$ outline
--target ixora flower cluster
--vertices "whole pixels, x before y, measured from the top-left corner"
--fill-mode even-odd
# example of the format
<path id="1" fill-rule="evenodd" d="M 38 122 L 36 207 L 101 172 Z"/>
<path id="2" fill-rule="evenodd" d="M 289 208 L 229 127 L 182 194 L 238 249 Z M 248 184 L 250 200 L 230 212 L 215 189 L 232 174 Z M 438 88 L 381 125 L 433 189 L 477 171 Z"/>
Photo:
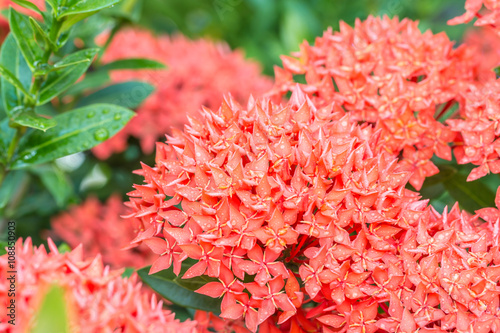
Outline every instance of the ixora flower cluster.
<path id="1" fill-rule="evenodd" d="M 183 132 L 176 132 L 164 143 L 157 143 L 156 165 L 152 168 L 144 164 L 139 172 L 145 179 L 145 185 L 135 185 L 128 205 L 144 226 L 134 243 L 145 243 L 159 256 L 150 273 L 171 267 L 179 275 L 181 262 L 189 257 L 198 261 L 184 273 L 183 279 L 204 275 L 218 279 L 200 288 L 199 293 L 222 299 L 221 318 L 244 319 L 247 328 L 255 332 L 260 325 L 272 326 L 276 331 L 293 332 L 434 332 L 458 331 L 477 332 L 500 331 L 499 304 L 499 214 L 497 210 L 484 210 L 474 217 L 455 208 L 439 214 L 415 193 L 404 188 L 412 174 L 392 154 L 377 148 L 384 140 L 382 129 L 376 130 L 370 125 L 353 123 L 336 102 L 318 108 L 301 89 L 296 88 L 288 104 L 278 105 L 266 100 L 250 100 L 245 108 L 227 98 L 216 111 L 204 108 L 200 120 L 191 119 Z M 480 215 L 488 222 L 483 224 L 476 223 Z"/>
<path id="2" fill-rule="evenodd" d="M 69 211 L 60 214 L 51 220 L 51 232 L 54 239 L 61 239 L 73 249 L 82 244 L 84 252 L 90 256 L 101 255 L 103 263 L 115 269 L 126 267 L 140 268 L 152 263 L 152 255 L 145 246 L 128 249 L 130 242 L 135 236 L 138 226 L 134 219 L 126 219 L 119 217 L 128 213 L 119 195 L 113 195 L 104 203 L 100 203 L 98 199 L 93 197 L 88 198 L 80 205 L 72 207 Z"/>
<path id="3" fill-rule="evenodd" d="M 111 139 L 93 149 L 94 154 L 99 158 L 105 159 L 115 152 L 122 152 L 127 146 L 127 139 L 131 136 L 139 138 L 142 150 L 146 153 L 153 152 L 155 142 L 173 127 L 182 127 L 186 122 L 188 116 L 195 114 L 202 105 L 215 108 L 221 103 L 223 94 L 230 93 L 236 100 L 243 102 L 252 94 L 261 94 L 269 90 L 272 85 L 271 80 L 261 75 L 261 67 L 256 63 L 245 59 L 240 51 L 232 51 L 224 43 L 216 43 L 203 39 L 192 41 L 180 35 L 155 37 L 151 32 L 134 29 L 129 29 L 118 32 L 101 60 L 105 63 L 130 57 L 149 58 L 165 63 L 168 68 L 164 70 L 116 71 L 112 74 L 112 81 L 119 82 L 134 80 L 140 80 L 150 83 L 155 87 L 155 91 L 137 110 L 137 114 L 124 129 Z"/>
<path id="4" fill-rule="evenodd" d="M 475 18 L 478 18 L 473 25 L 480 26 L 488 26 L 493 27 L 500 34 L 500 4 L 498 0 L 465 0 L 465 6 L 466 12 L 462 15 L 452 19 L 448 21 L 448 24 L 453 25 L 467 23 L 471 21 Z"/>
<path id="5" fill-rule="evenodd" d="M 491 100 L 499 97 L 494 91 L 488 91 L 496 78 L 491 68 L 485 68 L 476 48 L 465 45 L 455 48 L 443 32 L 434 36 L 430 31 L 421 34 L 416 21 L 370 17 L 365 21 L 357 21 L 354 28 L 342 23 L 339 32 L 326 31 L 313 45 L 303 44 L 295 57 L 283 56 L 283 68 L 275 68 L 276 82 L 270 95 L 280 97 L 294 87 L 297 75 L 304 75 L 306 83 L 300 85 L 317 106 L 335 103 L 348 111 L 351 121 L 366 122 L 381 130 L 381 148 L 396 156 L 402 155 L 402 161 L 413 174 L 409 182 L 419 191 L 425 178 L 440 172 L 430 159 L 434 155 L 447 160 L 452 160 L 452 148 L 459 163 L 472 163 L 479 166 L 469 175 L 470 182 L 491 172 L 496 173 L 500 172 L 496 150 L 498 143 L 498 131 L 491 126 L 498 121 L 497 103 Z M 484 107 L 470 106 L 471 89 L 479 101 L 484 95 L 491 102 Z M 489 136 L 480 135 L 485 129 Z M 457 122 L 466 125 L 458 127 Z M 442 121 L 451 118 L 460 119 Z"/>
<path id="6" fill-rule="evenodd" d="M 36 319 L 36 314 L 45 293 L 51 285 L 56 284 L 64 288 L 69 306 L 67 310 L 72 332 L 92 333 L 119 332 L 147 332 L 186 333 L 197 332 L 195 321 L 180 322 L 174 318 L 174 314 L 162 308 L 162 302 L 157 302 L 155 295 L 150 296 L 141 289 L 141 284 L 136 282 L 136 275 L 129 278 L 121 278 L 122 270 L 111 270 L 103 265 L 99 255 L 92 259 L 84 259 L 81 245 L 69 253 L 59 253 L 53 242 L 48 240 L 50 253 L 43 247 L 33 247 L 30 238 L 23 242 L 20 238 L 16 245 L 16 260 L 17 272 L 16 301 L 17 311 L 16 326 L 7 324 L 6 311 L 0 313 L 0 332 L 31 332 Z M 7 304 L 7 271 L 3 268 L 7 267 L 7 254 L 0 257 L 0 304 Z"/>

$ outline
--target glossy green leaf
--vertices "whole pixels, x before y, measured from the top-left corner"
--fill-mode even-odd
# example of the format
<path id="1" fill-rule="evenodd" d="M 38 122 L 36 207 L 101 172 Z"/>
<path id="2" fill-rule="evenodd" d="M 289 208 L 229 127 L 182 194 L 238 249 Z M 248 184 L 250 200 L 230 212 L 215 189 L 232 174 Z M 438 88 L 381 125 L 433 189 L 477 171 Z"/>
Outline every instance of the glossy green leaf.
<path id="1" fill-rule="evenodd" d="M 50 45 L 53 49 L 57 49 L 57 46 L 52 42 L 47 34 L 46 29 L 45 29 L 41 27 L 39 22 L 32 17 L 29 17 L 29 20 L 32 27 L 35 33 L 37 40 L 39 40 L 43 41 L 46 45 Z"/>
<path id="2" fill-rule="evenodd" d="M 24 94 L 29 96 L 29 92 L 25 89 L 21 82 L 21 81 L 18 80 L 16 76 L 7 69 L 4 66 L 0 65 L 0 74 L 2 77 L 16 88 L 22 91 Z"/>
<path id="3" fill-rule="evenodd" d="M 78 51 L 68 56 L 58 63 L 62 68 L 49 74 L 46 81 L 42 84 L 37 105 L 41 105 L 46 103 L 67 89 L 73 84 L 85 73 L 94 57 L 97 53 L 98 49 L 87 49 L 85 50 Z M 73 65 L 66 67 L 62 67 L 66 64 L 70 64 L 73 63 Z"/>
<path id="4" fill-rule="evenodd" d="M 194 291 L 207 283 L 209 281 L 201 277 L 184 280 L 174 274 L 172 267 L 154 274 L 150 275 L 149 274 L 150 267 L 146 267 L 136 271 L 141 279 L 154 290 L 173 303 L 183 307 L 212 312 L 216 314 L 220 313 L 221 299 L 216 299 L 205 295 L 199 294 Z M 191 266 L 183 262 L 183 268 L 180 277 Z"/>
<path id="5" fill-rule="evenodd" d="M 61 157 L 89 149 L 101 143 L 116 134 L 131 119 L 134 114 L 132 111 L 115 105 L 101 104 L 96 104 L 66 112 L 55 117 L 54 118 L 59 125 L 44 132 L 38 131 L 34 131 L 24 137 L 21 143 L 18 155 L 10 168 L 17 169 L 54 160 Z"/>
<path id="6" fill-rule="evenodd" d="M 2 100 L 6 111 L 9 117 L 13 117 L 16 113 L 20 112 L 20 108 L 22 107 L 25 94 L 21 91 L 27 91 L 30 86 L 32 78 L 31 72 L 25 60 L 20 51 L 12 34 L 9 34 L 3 43 L 1 48 L 0 61 L 0 65 L 2 66 L 15 76 L 22 85 L 22 89 L 18 89 L 2 76 L 1 81 Z"/>
<path id="7" fill-rule="evenodd" d="M 30 332 L 35 333 L 45 333 L 49 332 L 66 333 L 70 333 L 70 328 L 68 316 L 68 304 L 66 304 L 65 290 L 61 287 L 57 285 L 53 285 L 47 292 L 41 303 L 39 309 L 35 315 L 34 325 Z"/>
<path id="8" fill-rule="evenodd" d="M 9 126 L 9 119 L 5 118 L 0 123 L 0 163 L 5 164 L 7 156 L 7 152 L 9 145 L 13 138 L 15 134 L 15 130 Z"/>
<path id="9" fill-rule="evenodd" d="M 61 5 L 62 1 L 65 1 L 63 0 L 46 0 L 46 4 L 47 2 L 52 8 L 55 12 L 57 12 L 57 8 Z"/>
<path id="10" fill-rule="evenodd" d="M 38 176 L 41 181 L 45 187 L 52 195 L 56 202 L 59 207 L 64 207 L 73 193 L 73 187 L 70 180 L 67 176 L 57 165 L 53 164 L 45 164 L 47 165 L 37 166 L 29 170 L 33 173 Z"/>
<path id="11" fill-rule="evenodd" d="M 25 8 L 30 9 L 36 12 L 41 14 L 41 10 L 33 3 L 31 1 L 23 0 L 13 0 L 11 1 Z"/>
<path id="12" fill-rule="evenodd" d="M 143 4 L 143 0 L 122 0 L 121 2 L 114 6 L 105 10 L 103 14 L 118 18 L 123 19 L 130 22 L 136 23 L 141 17 L 142 10 Z"/>
<path id="13" fill-rule="evenodd" d="M 68 56 L 54 64 L 53 67 L 55 69 L 59 69 L 83 63 L 87 63 L 91 62 L 93 56 L 92 55 L 97 53 L 98 49 L 89 49 L 85 50 L 79 51 Z"/>
<path id="14" fill-rule="evenodd" d="M 112 70 L 135 69 L 163 69 L 167 67 L 163 64 L 154 60 L 141 58 L 130 58 L 128 59 L 123 59 L 114 61 L 100 67 L 99 70 L 104 70 L 108 71 Z"/>
<path id="15" fill-rule="evenodd" d="M 136 81 L 130 81 L 128 82 L 120 83 L 109 86 L 87 96 L 83 98 L 78 102 L 78 106 L 83 106 L 95 103 L 109 103 L 118 105 L 129 108 L 135 108 L 141 104 L 154 90 L 154 87 L 147 83 Z"/>
<path id="16" fill-rule="evenodd" d="M 26 111 L 21 113 L 13 119 L 14 122 L 20 125 L 40 130 L 45 131 L 57 125 L 56 119 L 49 119 L 36 114 L 34 111 L 30 110 L 31 111 Z"/>
<path id="17" fill-rule="evenodd" d="M 452 198 L 459 202 L 460 207 L 473 214 L 476 210 L 487 207 L 494 207 L 495 205 L 494 201 L 495 193 L 486 185 L 480 179 L 472 182 L 467 182 L 467 173 L 459 172 L 442 183 Z"/>
<path id="18" fill-rule="evenodd" d="M 126 267 L 124 270 L 124 271 L 121 276 L 124 278 L 128 278 L 135 272 L 135 268 L 130 267 Z"/>
<path id="19" fill-rule="evenodd" d="M 29 21 L 29 17 L 19 13 L 12 8 L 10 8 L 10 13 L 9 18 L 11 31 L 16 41 L 18 46 L 32 71 L 34 72 L 37 66 L 37 62 L 41 60 L 43 56 L 43 51 L 40 47 L 35 40 L 35 32 L 32 26 Z"/>
<path id="20" fill-rule="evenodd" d="M 168 309 L 174 313 L 175 314 L 175 318 L 183 322 L 190 319 L 194 319 L 195 311 L 194 309 L 184 307 L 174 304 L 170 304 L 172 305 L 168 305 Z"/>
<path id="21" fill-rule="evenodd" d="M 97 11 L 91 11 L 89 12 L 73 15 L 68 16 L 64 21 L 61 28 L 61 31 L 67 31 L 72 28 L 75 24 L 97 13 Z"/>
<path id="22" fill-rule="evenodd" d="M 60 8 L 58 14 L 60 18 L 65 16 L 97 11 L 111 6 L 121 1 L 122 0 L 66 0 L 64 7 Z"/>
<path id="23" fill-rule="evenodd" d="M 24 171 L 10 171 L 6 176 L 0 188 L 0 210 L 4 208 L 7 205 L 14 195 L 16 191 L 29 175 Z"/>

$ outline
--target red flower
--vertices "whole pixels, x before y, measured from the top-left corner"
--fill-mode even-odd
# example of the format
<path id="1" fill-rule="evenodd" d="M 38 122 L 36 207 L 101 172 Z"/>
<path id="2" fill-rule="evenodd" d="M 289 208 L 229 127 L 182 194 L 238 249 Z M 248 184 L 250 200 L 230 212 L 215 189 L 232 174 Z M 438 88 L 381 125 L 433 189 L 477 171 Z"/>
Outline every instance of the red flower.
<path id="1" fill-rule="evenodd" d="M 91 255 L 101 254 L 104 264 L 110 265 L 114 268 L 131 267 L 139 268 L 152 263 L 152 257 L 145 246 L 130 248 L 129 244 L 135 238 L 139 223 L 133 219 L 120 217 L 130 212 L 123 204 L 119 195 L 112 195 L 105 204 L 100 203 L 98 199 L 93 197 L 88 198 L 80 205 L 71 207 L 69 211 L 60 214 L 52 219 L 51 223 L 53 236 L 64 241 L 73 249 L 82 243 L 85 252 Z M 160 254 L 165 251 L 154 252 Z"/>
<path id="2" fill-rule="evenodd" d="M 84 259 L 81 245 L 68 253 L 59 253 L 54 243 L 48 238 L 50 253 L 43 247 L 33 247 L 30 238 L 23 242 L 20 238 L 16 244 L 16 267 L 17 271 L 16 290 L 16 326 L 8 324 L 7 311 L 0 313 L 0 332 L 31 332 L 42 299 L 51 285 L 56 284 L 64 289 L 70 328 L 85 333 L 126 331 L 127 332 L 177 332 L 182 333 L 197 332 L 196 321 L 181 322 L 174 318 L 174 313 L 162 308 L 162 302 L 157 301 L 155 295 L 151 295 L 143 290 L 135 275 L 127 279 L 121 277 L 123 270 L 112 270 L 103 266 L 100 255 L 89 259 Z M 0 256 L 0 278 L 0 303 L 5 305 L 9 302 L 7 272 L 3 267 L 8 267 L 8 254 Z"/>
<path id="3" fill-rule="evenodd" d="M 101 159 L 109 157 L 112 153 L 125 151 L 127 144 L 127 139 L 132 136 L 139 139 L 143 151 L 148 154 L 154 151 L 155 142 L 166 133 L 172 133 L 171 127 L 181 129 L 189 117 L 196 115 L 203 105 L 212 109 L 221 103 L 223 93 L 231 93 L 236 100 L 243 102 L 252 94 L 263 94 L 271 85 L 270 80 L 261 75 L 259 65 L 245 59 L 240 51 L 231 51 L 227 45 L 203 40 L 191 41 L 180 35 L 172 37 L 165 36 L 155 37 L 150 32 L 133 29 L 125 29 L 117 34 L 103 56 L 104 63 L 126 58 L 150 58 L 164 63 L 168 68 L 164 70 L 116 71 L 112 72 L 112 80 L 116 82 L 138 80 L 150 83 L 155 87 L 155 92 L 137 109 L 137 115 L 127 126 L 111 139 L 93 149 L 94 154 Z"/>
<path id="4" fill-rule="evenodd" d="M 287 105 L 277 105 L 267 100 L 250 100 L 246 108 L 228 98 L 216 111 L 204 109 L 201 120 L 192 119 L 189 126 L 158 146 L 156 165 L 152 168 L 144 165 L 139 173 L 144 177 L 145 185 L 136 185 L 128 204 L 145 230 L 136 240 L 140 242 L 163 238 L 170 244 L 175 241 L 184 254 L 196 260 L 185 277 L 207 275 L 218 279 L 198 291 L 213 297 L 222 297 L 222 317 L 238 321 L 244 319 L 249 330 L 306 332 L 357 331 L 373 332 L 377 330 L 413 332 L 417 330 L 449 330 L 462 325 L 460 310 L 477 327 L 491 323 L 478 318 L 496 316 L 497 287 L 500 279 L 497 222 L 477 224 L 478 216 L 492 218 L 500 214 L 484 211 L 475 216 L 460 211 L 457 206 L 440 214 L 405 187 L 409 178 L 408 163 L 421 157 L 416 153 L 399 163 L 391 153 L 378 149 L 383 139 L 382 132 L 367 124 L 354 123 L 330 106 L 317 107 L 299 87 L 295 89 Z M 179 256 L 172 261 L 183 261 Z"/>
<path id="5" fill-rule="evenodd" d="M 357 20 L 353 29 L 341 21 L 339 32 L 325 31 L 323 36 L 316 39 L 314 45 L 302 44 L 299 52 L 292 57 L 282 56 L 283 69 L 277 68 L 275 72 L 276 80 L 274 88 L 268 95 L 280 98 L 295 87 L 294 75 L 305 75 L 306 84 L 299 84 L 316 106 L 325 106 L 346 110 L 351 120 L 373 124 L 380 130 L 382 141 L 378 147 L 398 157 L 403 150 L 403 160 L 413 174 L 410 182 L 418 191 L 426 177 L 436 174 L 438 170 L 430 160 L 434 153 L 441 158 L 451 159 L 450 144 L 457 135 L 438 121 L 457 101 L 462 101 L 461 93 L 467 84 L 475 82 L 478 77 L 485 77 L 485 70 L 480 68 L 481 60 L 476 57 L 475 50 L 464 45 L 453 49 L 453 43 L 443 33 L 434 35 L 429 31 L 421 33 L 415 21 L 370 17 L 363 21 Z M 489 77 L 494 77 L 490 70 Z"/>
<path id="6" fill-rule="evenodd" d="M 462 15 L 454 18 L 448 21 L 448 24 L 453 25 L 467 23 L 476 17 L 478 18 L 474 24 L 474 25 L 479 26 L 490 26 L 494 28 L 498 32 L 500 25 L 500 4 L 498 0 L 465 0 L 465 6 L 466 12 Z M 483 5 L 485 10 L 483 12 Z"/>

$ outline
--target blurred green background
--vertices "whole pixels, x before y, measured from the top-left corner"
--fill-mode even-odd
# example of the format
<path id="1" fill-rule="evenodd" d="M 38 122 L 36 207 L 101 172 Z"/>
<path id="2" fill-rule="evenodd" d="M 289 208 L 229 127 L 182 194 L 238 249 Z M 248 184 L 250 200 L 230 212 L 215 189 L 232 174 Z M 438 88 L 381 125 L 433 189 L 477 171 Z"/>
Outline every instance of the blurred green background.
<path id="1" fill-rule="evenodd" d="M 247 56 L 261 63 L 266 74 L 273 75 L 273 65 L 280 65 L 279 55 L 298 50 L 299 44 L 305 39 L 311 42 L 329 26 L 336 30 L 341 19 L 352 26 L 357 18 L 364 19 L 369 15 L 383 15 L 405 17 L 420 21 L 421 30 L 431 29 L 435 33 L 444 31 L 454 40 L 459 42 L 467 26 L 447 26 L 446 21 L 464 12 L 464 0 L 354 0 L 348 1 L 332 0 L 124 0 L 122 5 L 90 18 L 77 29 L 79 38 L 92 45 L 95 36 L 88 27 L 97 24 L 104 30 L 129 24 L 139 25 L 153 30 L 159 34 L 181 33 L 192 38 L 207 37 L 211 39 L 225 41 L 233 48 L 243 49 Z M 132 170 L 139 169 L 139 160 L 150 165 L 154 165 L 154 156 L 143 156 L 136 141 L 131 138 L 129 148 L 124 153 L 116 155 L 105 161 L 99 161 L 89 152 L 81 153 L 61 159 L 53 165 L 42 166 L 32 173 L 14 171 L 6 181 L 12 183 L 7 190 L 0 191 L 0 205 L 5 200 L 5 207 L 0 210 L 0 220 L 12 219 L 17 221 L 17 232 L 20 237 L 33 236 L 35 244 L 42 242 L 48 234 L 42 231 L 50 228 L 50 218 L 74 203 L 79 203 L 91 194 L 104 200 L 114 193 L 121 193 L 125 199 L 133 184 L 141 182 L 141 177 L 132 174 Z"/>
<path id="2" fill-rule="evenodd" d="M 259 60 L 264 66 L 266 74 L 272 74 L 272 65 L 280 63 L 279 55 L 298 50 L 298 45 L 305 39 L 311 42 L 329 26 L 337 30 L 340 19 L 353 26 L 356 18 L 364 19 L 369 15 L 407 17 L 421 22 L 420 26 L 422 30 L 430 29 L 434 32 L 446 31 L 451 39 L 459 41 L 466 26 L 447 26 L 446 21 L 464 12 L 464 0 L 352 0 L 348 1 L 342 0 L 208 0 L 204 1 L 194 0 L 175 1 L 163 0 L 145 0 L 143 6 L 139 24 L 159 32 L 173 33 L 179 32 L 193 38 L 207 36 L 214 39 L 227 41 L 232 48 L 243 48 L 246 52 L 247 56 Z"/>

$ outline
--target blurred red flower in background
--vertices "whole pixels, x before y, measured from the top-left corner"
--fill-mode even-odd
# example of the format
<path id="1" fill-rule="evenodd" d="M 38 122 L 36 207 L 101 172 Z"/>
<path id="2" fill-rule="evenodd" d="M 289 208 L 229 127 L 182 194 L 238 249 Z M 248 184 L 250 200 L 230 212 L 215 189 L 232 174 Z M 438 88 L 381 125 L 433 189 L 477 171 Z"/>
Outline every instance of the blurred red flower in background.
<path id="1" fill-rule="evenodd" d="M 164 63 L 168 68 L 164 70 L 116 71 L 112 73 L 112 81 L 119 82 L 131 80 L 141 80 L 152 84 L 156 90 L 137 110 L 137 116 L 131 120 L 127 126 L 114 137 L 93 149 L 94 154 L 101 159 L 107 158 L 114 152 L 122 152 L 127 146 L 127 140 L 130 135 L 140 140 L 142 150 L 148 154 L 152 152 L 156 141 L 166 133 L 170 133 L 172 126 L 180 129 L 187 121 L 187 117 L 197 114 L 202 106 L 215 107 L 221 102 L 223 93 L 229 93 L 238 101 L 243 102 L 252 94 L 257 96 L 268 90 L 272 85 L 271 80 L 262 75 L 260 66 L 255 62 L 244 59 L 242 51 L 231 51 L 226 44 L 213 42 L 203 39 L 192 41 L 180 35 L 174 36 L 154 36 L 151 32 L 133 29 L 128 29 L 118 32 L 101 60 L 105 63 L 120 59 L 135 57 L 150 58 Z"/>
<path id="2" fill-rule="evenodd" d="M 464 38 L 464 43 L 470 47 L 476 47 L 476 56 L 478 60 L 479 73 L 484 73 L 487 75 L 483 78 L 479 78 L 479 81 L 489 81 L 492 77 L 491 70 L 499 66 L 500 64 L 500 37 L 492 27 L 482 27 L 478 28 L 474 28 L 466 31 Z"/>
<path id="3" fill-rule="evenodd" d="M 54 217 L 51 222 L 52 229 L 51 233 L 54 238 L 64 240 L 72 249 L 82 244 L 85 253 L 92 256 L 101 255 L 103 263 L 116 269 L 126 267 L 140 268 L 152 263 L 152 256 L 145 245 L 131 249 L 125 249 L 135 237 L 139 224 L 131 218 L 120 218 L 130 211 L 124 206 L 120 195 L 113 195 L 104 203 L 100 203 L 98 199 L 93 197 L 87 198 L 82 204 L 71 207 L 68 211 Z"/>
<path id="4" fill-rule="evenodd" d="M 10 6 L 24 14 L 28 14 L 38 19 L 41 19 L 41 15 L 38 13 L 21 6 L 10 0 L 0 0 L 0 10 L 8 10 Z M 0 15 L 0 42 L 1 44 L 10 31 L 8 19 L 8 16 L 4 17 L 3 15 Z M 45 0 L 30 0 L 30 2 L 34 4 L 41 10 L 45 10 Z"/>

